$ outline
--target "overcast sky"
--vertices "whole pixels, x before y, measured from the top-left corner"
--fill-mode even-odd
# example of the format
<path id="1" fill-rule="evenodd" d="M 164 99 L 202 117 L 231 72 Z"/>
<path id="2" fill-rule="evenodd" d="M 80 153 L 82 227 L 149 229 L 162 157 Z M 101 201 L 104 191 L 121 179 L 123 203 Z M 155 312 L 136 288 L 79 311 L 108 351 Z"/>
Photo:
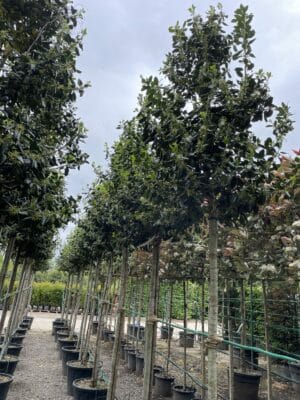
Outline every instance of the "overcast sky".
<path id="1" fill-rule="evenodd" d="M 178 21 L 182 22 L 189 17 L 188 8 L 194 3 L 199 13 L 204 13 L 210 5 L 216 5 L 217 1 L 196 0 L 74 0 L 75 5 L 85 10 L 84 19 L 80 25 L 88 31 L 84 41 L 84 49 L 77 64 L 82 73 L 83 81 L 91 81 L 91 86 L 78 102 L 78 113 L 88 130 L 88 135 L 84 149 L 90 156 L 90 164 L 82 167 L 80 171 L 73 171 L 68 180 L 68 193 L 75 195 L 83 192 L 94 178 L 91 162 L 105 166 L 104 143 L 112 144 L 118 136 L 119 132 L 116 127 L 121 120 L 130 119 L 136 106 L 136 99 L 140 89 L 140 76 L 157 75 L 166 54 L 171 48 L 171 36 L 167 28 Z M 285 151 L 300 147 L 299 121 L 300 109 L 300 0 L 250 0 L 242 4 L 247 4 L 254 15 L 253 23 L 257 37 L 254 47 L 256 58 L 256 66 L 272 73 L 270 84 L 276 102 L 286 101 L 290 106 L 296 122 L 294 133 L 289 136 L 284 146 Z M 235 9 L 240 5 L 240 0 L 224 0 L 223 5 L 224 10 L 231 18 Z"/>

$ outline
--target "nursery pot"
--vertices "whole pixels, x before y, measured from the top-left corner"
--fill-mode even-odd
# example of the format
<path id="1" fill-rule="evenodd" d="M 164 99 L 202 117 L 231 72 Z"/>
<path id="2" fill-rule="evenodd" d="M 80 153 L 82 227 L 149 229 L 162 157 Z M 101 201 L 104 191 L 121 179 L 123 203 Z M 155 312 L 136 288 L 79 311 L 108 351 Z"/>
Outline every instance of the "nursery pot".
<path id="1" fill-rule="evenodd" d="M 62 347 L 73 346 L 75 346 L 77 343 L 77 339 L 72 339 L 65 338 L 61 339 L 58 339 L 58 346 L 60 357 L 61 360 L 62 358 Z"/>
<path id="2" fill-rule="evenodd" d="M 155 385 L 156 380 L 155 378 L 156 374 L 161 374 L 163 371 L 163 367 L 158 365 L 154 365 L 153 370 L 153 379 L 152 384 Z"/>
<path id="3" fill-rule="evenodd" d="M 63 334 L 65 333 L 69 333 L 70 329 L 67 327 L 55 327 L 54 330 L 54 338 L 56 343 L 58 336 Z"/>
<path id="4" fill-rule="evenodd" d="M 291 377 L 293 380 L 298 382 L 299 383 L 294 382 L 292 383 L 293 387 L 294 390 L 297 395 L 300 394 L 300 363 L 289 363 L 289 368 L 291 376 Z"/>
<path id="5" fill-rule="evenodd" d="M 13 375 L 16 368 L 17 364 L 19 360 L 18 357 L 10 355 L 6 355 L 3 360 L 0 360 L 0 372 L 8 374 Z M 1 400 L 1 396 L 0 398 Z"/>
<path id="6" fill-rule="evenodd" d="M 59 339 L 67 338 L 69 335 L 69 330 L 65 330 L 67 331 L 57 331 L 59 332 L 55 334 L 55 342 L 57 343 Z"/>
<path id="7" fill-rule="evenodd" d="M 75 348 L 77 347 L 73 346 L 63 346 L 61 351 L 62 355 L 62 371 L 64 376 L 67 376 L 67 368 L 66 364 L 68 361 L 77 360 L 78 360 L 79 355 L 80 351 Z"/>
<path id="8" fill-rule="evenodd" d="M 59 331 L 59 328 L 61 328 L 65 327 L 65 322 L 63 321 L 53 321 L 52 330 L 52 334 L 53 336 L 58 329 Z"/>
<path id="9" fill-rule="evenodd" d="M 92 376 L 93 364 L 88 362 L 86 366 L 82 365 L 80 361 L 69 361 L 66 363 L 67 369 L 67 389 L 68 395 L 72 396 L 73 394 L 73 381 L 77 379 L 84 378 L 89 378 Z"/>
<path id="10" fill-rule="evenodd" d="M 258 396 L 261 374 L 257 372 L 243 372 L 237 369 L 234 373 L 234 400 L 258 400 Z"/>
<path id="11" fill-rule="evenodd" d="M 131 350 L 133 351 L 128 351 L 128 359 L 127 364 L 128 370 L 132 372 L 135 371 L 136 367 L 136 354 L 135 350 Z"/>
<path id="12" fill-rule="evenodd" d="M 27 330 L 30 328 L 30 322 L 22 321 L 19 326 L 19 328 Z"/>
<path id="13" fill-rule="evenodd" d="M 124 348 L 124 359 L 127 364 L 128 362 L 128 353 L 129 351 L 133 351 L 134 350 L 133 346 L 130 345 L 126 345 Z"/>
<path id="14" fill-rule="evenodd" d="M 171 397 L 172 395 L 172 386 L 175 379 L 176 378 L 163 374 L 165 373 L 159 373 L 155 374 L 155 396 Z"/>
<path id="15" fill-rule="evenodd" d="M 0 375 L 0 399 L 2 400 L 6 400 L 9 388 L 10 385 L 13 380 L 13 376 L 8 374 L 2 373 Z"/>
<path id="16" fill-rule="evenodd" d="M 161 326 L 160 330 L 161 332 L 161 339 L 168 339 L 169 335 L 169 329 L 170 329 L 170 336 L 172 339 L 174 329 L 175 328 L 171 327 L 170 328 L 168 326 Z"/>
<path id="17" fill-rule="evenodd" d="M 85 379 L 80 378 L 82 379 L 76 379 L 73 383 L 73 391 L 74 395 L 73 395 L 75 400 L 106 400 L 107 394 L 107 387 L 99 388 L 94 388 L 87 386 L 90 380 L 90 379 L 85 378 Z"/>
<path id="18" fill-rule="evenodd" d="M 136 364 L 135 373 L 137 376 L 141 376 L 143 375 L 144 363 L 144 354 L 138 353 L 136 355 Z"/>
<path id="19" fill-rule="evenodd" d="M 17 356 L 17 357 L 19 356 L 21 351 L 23 347 L 24 346 L 18 345 L 9 345 L 7 350 L 7 354 L 10 355 Z M 2 346 L 0 346 L 0 353 L 2 349 Z M 0 398 L 1 400 L 1 396 Z"/>
<path id="20" fill-rule="evenodd" d="M 23 336 L 21 335 L 24 335 L 25 337 L 27 330 L 26 328 L 22 328 L 20 327 L 16 329 L 15 334 Z"/>
<path id="21" fill-rule="evenodd" d="M 27 316 L 29 317 L 24 317 L 23 319 L 23 323 L 26 322 L 24 323 L 29 323 L 29 326 L 28 328 L 30 331 L 32 324 L 34 318 L 32 317 Z"/>
<path id="22" fill-rule="evenodd" d="M 109 335 L 114 334 L 114 331 L 108 330 L 105 329 L 103 333 L 104 337 L 104 341 L 107 342 L 109 342 Z"/>
<path id="23" fill-rule="evenodd" d="M 179 343 L 180 347 L 183 347 L 190 348 L 194 347 L 194 336 L 196 336 L 192 333 L 188 333 L 180 332 L 179 335 Z"/>
<path id="24" fill-rule="evenodd" d="M 177 385 L 172 387 L 173 396 L 173 400 L 188 400 L 193 399 L 195 391 L 196 391 L 194 387 L 185 386 L 179 385 Z M 238 399 L 241 400 L 242 398 Z"/>
<path id="25" fill-rule="evenodd" d="M 14 335 L 11 337 L 10 344 L 13 344 L 22 345 L 22 343 L 25 337 L 25 335 Z"/>
<path id="26" fill-rule="evenodd" d="M 125 348 L 127 345 L 127 343 L 123 343 L 122 345 L 121 343 L 121 349 L 120 358 L 123 360 L 125 360 Z"/>

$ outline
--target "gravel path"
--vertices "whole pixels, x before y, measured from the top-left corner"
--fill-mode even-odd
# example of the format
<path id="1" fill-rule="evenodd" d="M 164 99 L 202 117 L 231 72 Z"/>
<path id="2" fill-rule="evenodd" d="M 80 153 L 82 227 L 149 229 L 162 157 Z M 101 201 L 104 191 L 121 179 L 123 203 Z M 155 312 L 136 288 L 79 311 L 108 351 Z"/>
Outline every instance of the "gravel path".
<path id="1" fill-rule="evenodd" d="M 45 332 L 35 330 L 33 324 L 33 329 L 28 332 L 24 341 L 24 347 L 20 355 L 20 360 L 14 375 L 14 381 L 10 388 L 7 400 L 71 400 L 74 398 L 67 395 L 66 382 L 66 378 L 62 376 L 62 369 L 55 343 L 50 331 L 50 324 L 49 331 Z"/>

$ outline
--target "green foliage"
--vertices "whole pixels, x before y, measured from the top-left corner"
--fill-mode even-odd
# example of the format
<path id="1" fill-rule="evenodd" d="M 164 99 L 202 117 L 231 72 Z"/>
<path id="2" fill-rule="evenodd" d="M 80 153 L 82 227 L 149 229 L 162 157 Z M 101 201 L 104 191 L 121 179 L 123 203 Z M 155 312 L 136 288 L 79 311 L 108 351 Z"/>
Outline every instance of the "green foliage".
<path id="1" fill-rule="evenodd" d="M 59 282 L 55 283 L 49 282 L 33 282 L 33 287 L 31 303 L 33 305 L 45 305 L 57 307 L 62 305 L 62 301 L 64 289 L 65 285 Z"/>

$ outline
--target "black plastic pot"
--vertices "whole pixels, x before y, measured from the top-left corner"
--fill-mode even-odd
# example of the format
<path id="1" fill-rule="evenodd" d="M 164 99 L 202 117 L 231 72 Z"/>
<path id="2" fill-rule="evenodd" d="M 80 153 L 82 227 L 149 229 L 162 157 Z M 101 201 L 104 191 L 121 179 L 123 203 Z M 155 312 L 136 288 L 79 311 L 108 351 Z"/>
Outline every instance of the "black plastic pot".
<path id="1" fill-rule="evenodd" d="M 25 335 L 14 335 L 11 337 L 10 344 L 13 344 L 22 345 L 23 341 L 25 337 Z"/>
<path id="2" fill-rule="evenodd" d="M 27 329 L 26 328 L 22 328 L 20 327 L 16 329 L 15 334 L 23 336 L 21 335 L 24 335 L 25 336 L 27 332 Z"/>
<path id="3" fill-rule="evenodd" d="M 28 323 L 29 323 L 29 325 L 28 329 L 30 330 L 33 322 L 34 317 L 26 316 L 28 317 L 24 317 L 23 320 L 23 322 Z"/>
<path id="4" fill-rule="evenodd" d="M 172 386 L 175 379 L 174 377 L 169 376 L 162 373 L 159 373 L 155 374 L 155 396 L 171 397 L 172 395 Z"/>
<path id="5" fill-rule="evenodd" d="M 127 360 L 127 366 L 129 371 L 134 372 L 136 368 L 136 354 L 135 350 L 131 350 L 133 351 L 128 351 Z"/>
<path id="6" fill-rule="evenodd" d="M 177 385 L 172 387 L 173 396 L 173 400 L 188 400 L 193 399 L 195 391 L 195 388 L 187 386 Z M 238 399 L 240 400 L 244 399 L 242 398 Z"/>
<path id="7" fill-rule="evenodd" d="M 168 326 L 161 326 L 160 330 L 161 332 L 161 339 L 168 339 L 169 335 L 169 329 L 170 329 L 170 336 L 172 339 L 174 329 L 175 328 L 171 327 L 170 328 Z"/>
<path id="8" fill-rule="evenodd" d="M 183 347 L 190 348 L 194 347 L 194 339 L 195 335 L 192 333 L 185 333 L 181 331 L 180 333 L 179 331 L 179 343 L 180 347 Z"/>
<path id="9" fill-rule="evenodd" d="M 55 341 L 57 344 L 58 340 L 65 338 L 67 338 L 69 335 L 69 330 L 65 330 L 67 331 L 57 331 L 59 332 L 55 334 Z"/>
<path id="10" fill-rule="evenodd" d="M 260 384 L 261 374 L 257 372 L 243 372 L 236 370 L 238 371 L 234 371 L 234 400 L 258 400 L 259 384 Z"/>
<path id="11" fill-rule="evenodd" d="M 300 362 L 298 363 L 289 363 L 289 368 L 291 376 L 291 379 L 292 377 L 293 381 L 297 381 L 299 383 L 294 382 L 292 383 L 293 387 L 294 390 L 297 395 L 300 394 Z"/>
<path id="12" fill-rule="evenodd" d="M 106 400 L 107 394 L 107 388 L 89 388 L 80 386 L 80 383 L 81 379 L 76 379 L 73 383 L 73 395 L 75 400 Z"/>
<path id="13" fill-rule="evenodd" d="M 155 378 L 156 374 L 160 374 L 163 373 L 163 367 L 158 365 L 154 365 L 153 370 L 153 380 L 152 384 L 155 385 L 156 380 Z"/>
<path id="14" fill-rule="evenodd" d="M 114 334 L 114 331 L 109 330 L 105 329 L 103 332 L 104 341 L 107 342 L 109 342 L 109 336 L 112 334 Z"/>
<path id="15" fill-rule="evenodd" d="M 68 347 L 72 346 L 74 347 L 77 343 L 77 339 L 68 339 L 64 338 L 62 339 L 58 339 L 58 343 L 59 355 L 60 359 L 62 359 L 62 347 Z"/>
<path id="16" fill-rule="evenodd" d="M 28 330 L 30 326 L 30 322 L 28 321 L 29 322 L 24 322 L 24 321 L 20 323 L 19 328 L 24 329 L 27 331 Z"/>
<path id="17" fill-rule="evenodd" d="M 121 344 L 121 348 L 120 357 L 122 360 L 125 360 L 125 348 L 127 345 L 127 343 L 123 343 L 125 344 Z"/>
<path id="18" fill-rule="evenodd" d="M 73 346 L 63 346 L 61 351 L 62 355 L 62 371 L 64 376 L 67 376 L 67 368 L 66 364 L 68 361 L 77 360 L 78 360 L 79 355 L 80 351 L 75 348 L 77 347 Z"/>
<path id="19" fill-rule="evenodd" d="M 9 374 L 1 373 L 0 376 L 0 399 L 2 400 L 6 400 L 10 385 L 11 384 L 13 380 L 13 376 Z"/>
<path id="20" fill-rule="evenodd" d="M 56 332 L 62 328 L 66 327 L 65 322 L 63 321 L 53 321 L 52 330 L 52 335 L 55 335 Z"/>
<path id="21" fill-rule="evenodd" d="M 13 375 L 16 368 L 17 364 L 19 360 L 17 357 L 14 357 L 15 359 L 0 360 L 0 372 L 8 374 Z M 13 357 L 12 355 L 11 357 Z M 1 396 L 0 398 L 1 400 Z"/>
<path id="22" fill-rule="evenodd" d="M 136 363 L 135 374 L 138 376 L 143 376 L 144 364 L 144 354 L 139 353 L 137 354 L 136 355 Z"/>
<path id="23" fill-rule="evenodd" d="M 124 359 L 127 364 L 128 360 L 128 353 L 129 351 L 133 351 L 134 350 L 133 346 L 129 345 L 126 345 L 124 348 Z"/>
<path id="24" fill-rule="evenodd" d="M 92 363 L 87 363 L 87 367 L 82 365 L 77 362 L 72 361 L 68 361 L 66 364 L 67 368 L 67 389 L 68 395 L 73 396 L 73 381 L 77 379 L 84 378 L 91 378 L 92 375 L 93 365 Z"/>
<path id="25" fill-rule="evenodd" d="M 13 355 L 18 357 L 19 356 L 21 351 L 23 347 L 24 346 L 18 345 L 9 345 L 7 350 L 7 354 L 9 355 Z M 2 346 L 0 346 L 0 353 L 2 349 Z M 1 396 L 0 398 L 1 400 Z"/>

